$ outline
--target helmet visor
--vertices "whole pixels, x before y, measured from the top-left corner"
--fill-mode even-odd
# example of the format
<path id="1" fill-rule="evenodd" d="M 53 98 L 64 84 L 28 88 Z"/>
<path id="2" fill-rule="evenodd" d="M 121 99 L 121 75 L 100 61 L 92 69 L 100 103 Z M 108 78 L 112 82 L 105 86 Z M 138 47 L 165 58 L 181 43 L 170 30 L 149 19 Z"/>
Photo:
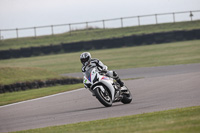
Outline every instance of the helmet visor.
<path id="1" fill-rule="evenodd" d="M 86 58 L 81 58 L 81 62 L 83 65 L 87 65 L 85 63 L 89 61 L 89 56 Z"/>

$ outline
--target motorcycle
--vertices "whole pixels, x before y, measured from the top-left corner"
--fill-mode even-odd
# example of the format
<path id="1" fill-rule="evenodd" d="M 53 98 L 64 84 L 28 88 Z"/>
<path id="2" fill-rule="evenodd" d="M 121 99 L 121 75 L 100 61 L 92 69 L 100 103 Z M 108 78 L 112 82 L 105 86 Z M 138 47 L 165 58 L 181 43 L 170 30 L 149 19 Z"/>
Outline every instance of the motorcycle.
<path id="1" fill-rule="evenodd" d="M 131 93 L 127 87 L 126 86 L 120 87 L 120 86 L 116 81 L 116 80 L 111 77 L 106 76 L 106 71 L 103 71 L 99 72 L 96 67 L 92 67 L 84 73 L 83 82 L 86 87 L 87 88 L 92 92 L 93 96 L 97 96 L 96 97 L 99 101 L 101 103 L 106 107 L 110 107 L 115 102 L 121 102 L 125 104 L 127 104 L 131 103 L 132 99 L 132 97 Z"/>

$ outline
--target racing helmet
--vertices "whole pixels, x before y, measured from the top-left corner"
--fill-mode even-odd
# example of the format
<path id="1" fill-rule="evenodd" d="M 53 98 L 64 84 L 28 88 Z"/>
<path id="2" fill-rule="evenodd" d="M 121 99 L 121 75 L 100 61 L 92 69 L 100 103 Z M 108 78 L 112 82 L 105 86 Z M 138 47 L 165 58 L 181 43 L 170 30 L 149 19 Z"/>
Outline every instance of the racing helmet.
<path id="1" fill-rule="evenodd" d="M 86 66 L 90 63 L 91 58 L 91 54 L 89 52 L 85 52 L 80 55 L 80 60 L 83 65 Z"/>

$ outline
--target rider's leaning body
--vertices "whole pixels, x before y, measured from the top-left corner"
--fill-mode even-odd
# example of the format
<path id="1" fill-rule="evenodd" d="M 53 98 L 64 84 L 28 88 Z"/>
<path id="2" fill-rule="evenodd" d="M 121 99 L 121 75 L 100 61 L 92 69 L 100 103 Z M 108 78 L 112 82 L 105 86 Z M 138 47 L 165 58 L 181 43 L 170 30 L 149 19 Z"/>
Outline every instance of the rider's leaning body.
<path id="1" fill-rule="evenodd" d="M 125 86 L 124 85 L 124 84 L 120 79 L 116 72 L 114 71 L 108 71 L 108 67 L 101 62 L 101 61 L 97 59 L 93 59 L 92 60 L 91 55 L 89 52 L 85 52 L 81 54 L 80 59 L 81 63 L 83 64 L 82 68 L 82 72 L 84 73 L 92 67 L 97 67 L 98 71 L 107 71 L 107 74 L 106 75 L 113 78 L 118 82 L 121 87 Z M 85 86 L 87 88 L 88 88 L 86 84 Z"/>

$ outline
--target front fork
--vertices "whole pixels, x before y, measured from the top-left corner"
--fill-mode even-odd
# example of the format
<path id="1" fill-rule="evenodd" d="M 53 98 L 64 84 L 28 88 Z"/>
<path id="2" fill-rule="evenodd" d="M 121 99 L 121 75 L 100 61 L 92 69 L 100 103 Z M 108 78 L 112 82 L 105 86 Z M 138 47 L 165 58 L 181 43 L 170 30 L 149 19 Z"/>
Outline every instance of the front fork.
<path id="1" fill-rule="evenodd" d="M 124 97 L 123 96 L 121 92 L 121 88 L 120 85 L 116 82 L 115 83 L 114 81 L 113 86 L 115 89 L 115 95 L 114 102 L 115 102 L 122 101 L 120 100 Z"/>

